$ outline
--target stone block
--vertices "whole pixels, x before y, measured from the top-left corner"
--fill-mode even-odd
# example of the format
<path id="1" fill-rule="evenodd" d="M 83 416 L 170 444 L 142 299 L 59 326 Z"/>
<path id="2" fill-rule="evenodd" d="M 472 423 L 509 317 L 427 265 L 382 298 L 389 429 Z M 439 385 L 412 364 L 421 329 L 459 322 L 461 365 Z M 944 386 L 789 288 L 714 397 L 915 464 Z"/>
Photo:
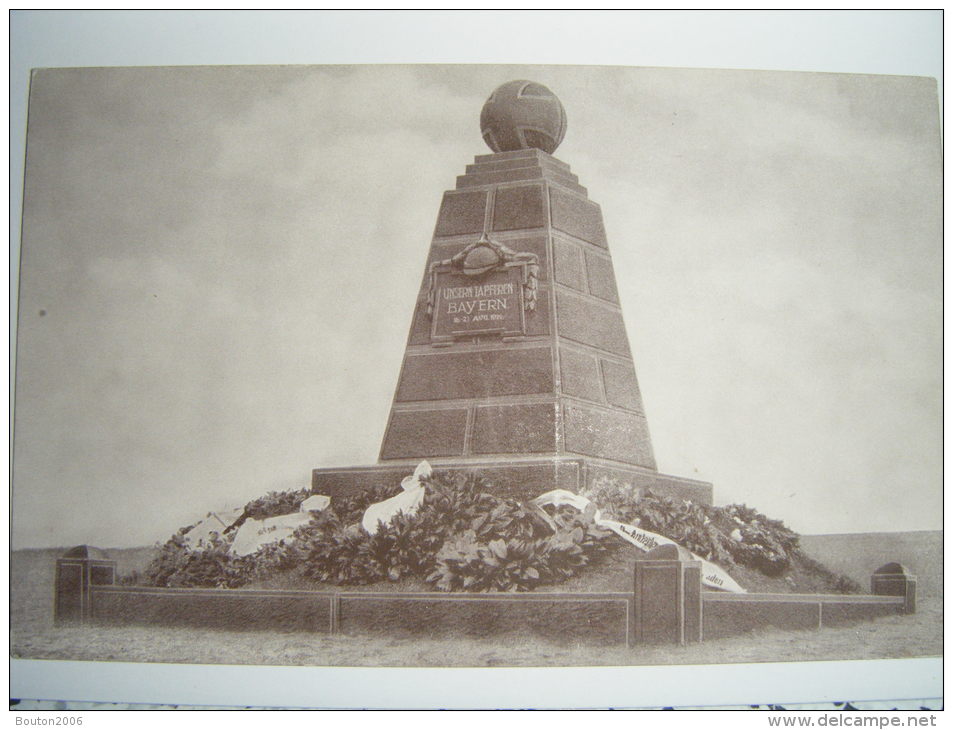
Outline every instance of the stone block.
<path id="1" fill-rule="evenodd" d="M 84 620 L 87 616 L 88 604 L 83 598 L 85 576 L 83 566 L 75 562 L 68 562 L 58 561 L 56 568 L 55 580 L 54 623 L 59 623 Z"/>
<path id="2" fill-rule="evenodd" d="M 586 189 L 578 184 L 578 176 L 568 171 L 547 163 L 540 163 L 544 173 L 544 177 L 551 182 L 557 182 L 569 188 L 585 194 Z"/>
<path id="3" fill-rule="evenodd" d="M 645 417 L 634 414 L 586 407 L 576 403 L 564 402 L 564 443 L 567 452 L 621 461 L 651 469 L 656 468 Z"/>
<path id="4" fill-rule="evenodd" d="M 379 594 L 369 596 L 354 592 L 341 594 L 339 624 L 342 632 L 374 633 L 392 637 L 492 638 L 509 637 L 524 639 L 528 636 L 543 638 L 563 644 L 585 641 L 597 645 L 619 644 L 625 641 L 628 601 L 621 597 L 556 594 L 462 594 L 415 596 L 412 605 L 398 593 L 390 596 Z"/>
<path id="5" fill-rule="evenodd" d="M 525 167 L 538 166 L 548 172 L 553 172 L 577 181 L 578 177 L 570 173 L 568 167 L 563 163 L 559 163 L 552 158 L 546 159 L 518 158 L 510 160 L 499 160 L 491 162 L 480 162 L 467 166 L 465 170 L 466 174 L 478 174 Z"/>
<path id="6" fill-rule="evenodd" d="M 499 460 L 480 462 L 435 463 L 433 468 L 436 475 L 476 473 L 487 481 L 493 494 L 521 500 L 533 499 L 542 492 L 541 486 L 579 491 L 582 483 L 583 461 L 576 459 L 539 458 L 532 460 L 513 461 Z M 397 489 L 403 478 L 414 470 L 413 462 L 395 465 L 380 465 L 365 467 L 325 468 L 314 469 L 312 473 L 312 492 L 329 495 L 333 498 L 353 495 L 371 487 L 388 486 Z"/>
<path id="7" fill-rule="evenodd" d="M 547 240 L 545 236 L 525 236 L 527 237 L 511 238 L 503 241 L 507 247 L 516 252 L 528 252 L 536 255 L 539 263 L 538 281 L 541 283 L 549 283 Z"/>
<path id="8" fill-rule="evenodd" d="M 491 162 L 474 163 L 466 166 L 465 171 L 465 175 L 474 175 L 531 167 L 540 167 L 541 163 L 535 159 L 515 159 L 511 160 L 502 160 Z"/>
<path id="9" fill-rule="evenodd" d="M 644 413 L 642 401 L 639 389 L 634 366 L 631 362 L 621 363 L 602 359 L 601 364 L 607 400 L 612 405 Z"/>
<path id="10" fill-rule="evenodd" d="M 586 252 L 586 265 L 588 276 L 589 292 L 593 295 L 614 303 L 619 303 L 617 287 L 611 260 L 592 252 Z"/>
<path id="11" fill-rule="evenodd" d="M 493 231 L 504 231 L 545 227 L 547 220 L 547 215 L 542 186 L 538 185 L 500 188 L 496 191 L 493 215 Z"/>
<path id="12" fill-rule="evenodd" d="M 628 487 L 638 495 L 650 491 L 656 495 L 675 500 L 688 500 L 701 504 L 712 504 L 713 488 L 711 483 L 662 474 L 647 468 L 640 469 L 634 468 L 614 467 L 587 461 L 586 466 L 585 484 L 591 488 L 597 481 L 608 479 Z"/>
<path id="13" fill-rule="evenodd" d="M 703 619 L 703 633 L 705 640 L 728 637 L 768 628 L 787 630 L 817 629 L 821 624 L 821 605 L 819 600 L 804 602 L 796 602 L 781 596 L 774 600 L 748 600 L 743 596 L 736 600 L 720 600 L 720 596 L 706 594 L 704 598 Z"/>
<path id="14" fill-rule="evenodd" d="M 462 192 L 446 191 L 444 195 L 435 230 L 435 236 L 459 235 L 469 233 L 481 233 L 484 229 L 485 216 L 488 195 L 487 191 L 474 191 Z"/>
<path id="15" fill-rule="evenodd" d="M 550 183 L 550 190 L 555 188 L 562 191 L 569 191 L 576 194 L 582 199 L 586 199 L 588 192 L 587 188 L 577 183 L 573 183 L 565 176 L 549 174 L 546 178 L 547 182 Z"/>
<path id="16" fill-rule="evenodd" d="M 532 311 L 527 311 L 524 318 L 527 336 L 531 336 L 550 335 L 553 329 L 552 322 L 552 317 L 550 301 L 551 294 L 550 287 L 545 284 L 541 284 L 538 290 L 536 309 Z"/>
<path id="17" fill-rule="evenodd" d="M 557 309 L 559 321 L 560 335 L 576 342 L 589 345 L 615 354 L 630 357 L 628 339 L 621 313 L 618 309 L 612 308 L 571 294 L 565 291 L 557 290 Z"/>
<path id="18" fill-rule="evenodd" d="M 859 622 L 866 621 L 881 617 L 903 613 L 902 605 L 879 604 L 869 603 L 857 603 L 846 601 L 842 602 L 824 602 L 822 608 L 822 624 L 826 627 L 848 626 Z"/>
<path id="19" fill-rule="evenodd" d="M 605 480 L 609 480 L 623 486 L 627 486 L 637 497 L 652 488 L 655 484 L 658 473 L 651 470 L 631 470 L 623 468 L 609 467 L 601 464 L 587 463 L 586 476 L 586 486 L 591 489 L 595 483 Z"/>
<path id="20" fill-rule="evenodd" d="M 414 457 L 424 458 L 462 455 L 467 417 L 467 409 L 447 409 L 423 411 L 393 411 L 383 443 L 381 455 L 381 460 Z"/>
<path id="21" fill-rule="evenodd" d="M 576 352 L 562 346 L 560 353 L 561 390 L 564 394 L 588 400 L 597 403 L 601 403 L 603 399 L 598 362 L 596 357 L 588 354 Z"/>
<path id="22" fill-rule="evenodd" d="M 701 618 L 702 614 L 701 593 L 701 564 L 685 550 L 676 546 L 669 545 L 657 548 L 635 562 L 634 581 L 634 613 L 631 643 L 660 643 L 681 644 L 701 642 Z"/>
<path id="23" fill-rule="evenodd" d="M 899 563 L 893 562 L 880 567 L 871 575 L 871 592 L 875 595 L 899 596 L 904 598 L 903 612 L 911 614 L 916 612 L 917 578 Z"/>
<path id="24" fill-rule="evenodd" d="M 586 274 L 581 251 L 577 245 L 563 241 L 554 237 L 553 242 L 553 253 L 555 268 L 555 278 L 557 282 L 573 288 L 581 292 L 586 292 Z"/>
<path id="25" fill-rule="evenodd" d="M 476 408 L 471 445 L 471 451 L 475 454 L 498 454 L 555 452 L 556 448 L 555 403 L 523 404 L 495 406 L 481 406 Z"/>
<path id="26" fill-rule="evenodd" d="M 592 462 L 582 457 L 556 458 L 539 457 L 531 460 L 514 460 L 496 459 L 484 462 L 473 461 L 441 463 L 437 459 L 433 466 L 435 473 L 476 473 L 486 479 L 492 493 L 512 498 L 526 500 L 540 495 L 542 485 L 578 492 L 598 479 L 607 477 L 628 485 L 639 492 L 650 489 L 658 495 L 675 499 L 687 499 L 704 504 L 712 504 L 712 484 L 664 475 L 649 469 L 612 467 Z M 370 487 L 387 486 L 398 489 L 402 479 L 412 473 L 416 464 L 409 461 L 401 464 L 382 464 L 364 467 L 320 468 L 312 470 L 312 493 L 329 495 L 333 498 L 356 494 Z"/>
<path id="27" fill-rule="evenodd" d="M 442 400 L 465 398 L 482 398 L 496 396 L 549 393 L 554 391 L 552 352 L 548 346 L 542 348 L 457 352 L 445 351 L 421 355 L 408 355 L 405 360 L 396 396 L 397 402 Z"/>
<path id="28" fill-rule="evenodd" d="M 492 184 L 522 181 L 539 180 L 543 179 L 544 169 L 537 165 L 512 169 L 457 176 L 457 190 L 466 188 Z"/>
<path id="29" fill-rule="evenodd" d="M 426 299 L 419 299 L 415 307 L 411 328 L 408 340 L 409 345 L 431 344 L 431 337 L 432 321 L 430 317 L 427 313 L 427 304 Z"/>
<path id="30" fill-rule="evenodd" d="M 702 612 L 702 579 L 701 562 L 693 561 L 687 565 L 683 563 L 683 613 L 682 617 L 685 642 L 690 643 L 700 642 L 703 637 Z"/>
<path id="31" fill-rule="evenodd" d="M 542 459 L 529 462 L 500 462 L 483 464 L 471 467 L 462 465 L 451 470 L 471 469 L 485 479 L 491 487 L 492 494 L 525 501 L 537 497 L 542 492 L 541 485 L 553 485 L 552 488 L 559 488 L 577 491 L 581 482 L 582 465 L 580 461 L 566 461 L 554 459 Z"/>
<path id="32" fill-rule="evenodd" d="M 524 159 L 531 159 L 536 160 L 541 158 L 550 160 L 558 164 L 568 167 L 566 164 L 536 148 L 529 148 L 504 152 L 480 155 L 475 156 L 474 161 L 477 163 L 494 162 L 507 160 Z"/>
<path id="33" fill-rule="evenodd" d="M 601 210 L 596 204 L 552 187 L 550 193 L 552 224 L 555 228 L 573 236 L 602 247 L 607 247 L 606 236 L 602 219 Z"/>
<path id="34" fill-rule="evenodd" d="M 180 626 L 235 631 L 290 631 L 327 632 L 332 629 L 332 594 L 318 592 L 187 588 L 111 587 L 94 590 L 94 621 L 103 624 L 134 624 Z"/>
<path id="35" fill-rule="evenodd" d="M 707 482 L 657 473 L 651 483 L 646 486 L 656 494 L 675 500 L 681 499 L 709 505 L 713 503 L 713 485 Z"/>
<path id="36" fill-rule="evenodd" d="M 93 615 L 93 602 L 91 592 L 94 586 L 105 586 L 114 584 L 116 576 L 116 561 L 111 559 L 100 549 L 86 545 L 80 545 L 69 550 L 57 559 L 55 570 L 53 618 L 55 624 L 89 621 Z"/>
<path id="37" fill-rule="evenodd" d="M 677 610 L 679 577 L 673 566 L 649 564 L 638 560 L 636 578 L 636 633 L 634 639 L 635 643 L 682 643 L 680 622 Z"/>

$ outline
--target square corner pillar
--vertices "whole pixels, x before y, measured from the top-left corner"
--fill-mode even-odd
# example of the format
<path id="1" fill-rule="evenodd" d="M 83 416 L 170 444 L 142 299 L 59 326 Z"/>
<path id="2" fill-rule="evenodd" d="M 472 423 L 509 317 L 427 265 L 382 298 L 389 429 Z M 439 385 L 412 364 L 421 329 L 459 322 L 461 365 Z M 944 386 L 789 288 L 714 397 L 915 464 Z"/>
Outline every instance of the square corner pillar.
<path id="1" fill-rule="evenodd" d="M 60 625 L 66 623 L 84 623 L 91 620 L 93 611 L 91 586 L 100 585 L 114 585 L 116 575 L 116 561 L 109 558 L 103 551 L 93 547 L 82 545 L 71 549 L 56 561 L 54 611 L 54 625 Z"/>
<path id="2" fill-rule="evenodd" d="M 900 596 L 904 598 L 903 609 L 903 614 L 912 614 L 916 612 L 917 578 L 902 565 L 898 563 L 888 563 L 874 571 L 871 577 L 871 593 L 875 595 Z"/>
<path id="3" fill-rule="evenodd" d="M 634 579 L 634 608 L 630 633 L 630 644 L 683 644 L 701 642 L 702 635 L 701 563 L 683 548 L 675 545 L 663 545 L 651 551 L 635 562 Z"/>

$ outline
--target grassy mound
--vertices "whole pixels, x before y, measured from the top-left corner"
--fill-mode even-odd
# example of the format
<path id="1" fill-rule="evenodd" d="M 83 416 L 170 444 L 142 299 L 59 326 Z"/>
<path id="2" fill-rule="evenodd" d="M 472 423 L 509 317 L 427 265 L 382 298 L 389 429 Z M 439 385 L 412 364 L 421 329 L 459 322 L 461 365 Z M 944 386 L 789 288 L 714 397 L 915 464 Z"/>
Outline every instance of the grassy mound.
<path id="1" fill-rule="evenodd" d="M 161 547 L 144 575 L 149 585 L 237 587 L 251 584 L 271 587 L 392 586 L 397 589 L 453 591 L 624 590 L 629 586 L 634 548 L 594 523 L 592 509 L 582 513 L 569 506 L 541 508 L 490 494 L 487 484 L 476 475 L 436 476 L 427 482 L 426 496 L 415 515 L 400 514 L 372 536 L 359 526 L 366 507 L 399 493 L 400 487 L 374 488 L 352 497 L 338 498 L 285 541 L 264 546 L 252 555 L 237 557 L 229 553 L 236 527 L 247 519 L 279 516 L 297 511 L 307 492 L 273 493 L 248 504 L 238 522 L 202 549 L 191 549 L 183 538 L 190 528 L 183 528 Z M 585 494 L 601 508 L 603 516 L 634 524 L 674 540 L 696 554 L 722 566 L 749 590 L 861 592 L 858 584 L 834 574 L 799 551 L 798 536 L 783 525 L 743 505 L 714 507 L 664 499 L 648 493 L 637 498 L 626 485 L 602 480 Z"/>

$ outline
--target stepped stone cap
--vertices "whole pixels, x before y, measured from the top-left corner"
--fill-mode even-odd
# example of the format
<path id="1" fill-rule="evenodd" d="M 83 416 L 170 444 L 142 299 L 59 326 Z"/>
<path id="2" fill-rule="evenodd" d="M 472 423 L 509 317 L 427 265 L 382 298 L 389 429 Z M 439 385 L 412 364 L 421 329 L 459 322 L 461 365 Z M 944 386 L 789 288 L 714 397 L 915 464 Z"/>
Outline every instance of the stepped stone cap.
<path id="1" fill-rule="evenodd" d="M 688 562 L 696 560 L 690 551 L 678 545 L 672 544 L 664 544 L 653 549 L 642 556 L 641 560 L 676 560 L 684 562 Z"/>
<path id="2" fill-rule="evenodd" d="M 565 110 L 556 95 L 542 84 L 524 80 L 514 80 L 499 86 L 490 96 L 483 107 L 480 119 L 481 132 L 484 140 L 494 153 L 507 152 L 534 148 L 552 154 L 564 138 L 567 126 Z"/>
<path id="3" fill-rule="evenodd" d="M 86 545 L 80 545 L 70 549 L 61 556 L 64 558 L 75 558 L 99 560 L 110 560 L 109 556 L 101 549 Z"/>

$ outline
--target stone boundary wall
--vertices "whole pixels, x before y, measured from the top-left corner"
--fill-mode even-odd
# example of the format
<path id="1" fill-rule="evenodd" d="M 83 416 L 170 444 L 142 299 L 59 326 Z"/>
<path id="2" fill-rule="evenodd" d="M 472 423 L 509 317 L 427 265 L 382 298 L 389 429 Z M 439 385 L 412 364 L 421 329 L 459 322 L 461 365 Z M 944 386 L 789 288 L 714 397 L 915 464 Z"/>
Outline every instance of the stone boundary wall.
<path id="1" fill-rule="evenodd" d="M 873 595 L 769 594 L 734 594 L 707 592 L 703 594 L 702 633 L 704 639 L 714 639 L 737 635 L 760 629 L 773 628 L 787 630 L 842 626 L 887 615 L 904 613 L 902 597 Z"/>
<path id="2" fill-rule="evenodd" d="M 90 587 L 88 622 L 103 625 L 155 625 L 243 631 L 269 630 L 353 634 L 382 634 L 390 636 L 479 637 L 527 634 L 559 641 L 582 641 L 604 645 L 626 642 L 630 631 L 632 593 L 581 594 L 569 593 L 480 594 L 292 591 L 237 589 L 167 588 L 111 585 Z"/>
<path id="3" fill-rule="evenodd" d="M 334 630 L 334 594 L 318 592 L 232 589 L 168 588 L 111 585 L 91 587 L 89 616 L 91 623 L 121 625 L 127 624 L 177 626 L 247 631 L 266 630 L 329 632 Z"/>
<path id="4" fill-rule="evenodd" d="M 760 629 L 798 630 L 844 625 L 888 615 L 914 612 L 916 579 L 895 563 L 882 567 L 872 580 L 874 592 L 886 585 L 885 595 L 735 594 L 701 590 L 697 561 L 685 560 L 670 546 L 662 546 L 635 563 L 634 590 L 608 593 L 509 593 L 497 594 L 177 588 L 114 585 L 114 571 L 85 571 L 88 580 L 58 579 L 56 587 L 57 625 L 75 622 L 108 625 L 156 625 L 246 631 L 303 631 L 334 634 L 376 633 L 389 636 L 468 637 L 530 635 L 562 642 L 586 642 L 600 644 L 689 643 L 738 635 Z M 75 565 L 77 557 L 58 559 Z M 99 557 L 96 568 L 108 562 Z"/>

